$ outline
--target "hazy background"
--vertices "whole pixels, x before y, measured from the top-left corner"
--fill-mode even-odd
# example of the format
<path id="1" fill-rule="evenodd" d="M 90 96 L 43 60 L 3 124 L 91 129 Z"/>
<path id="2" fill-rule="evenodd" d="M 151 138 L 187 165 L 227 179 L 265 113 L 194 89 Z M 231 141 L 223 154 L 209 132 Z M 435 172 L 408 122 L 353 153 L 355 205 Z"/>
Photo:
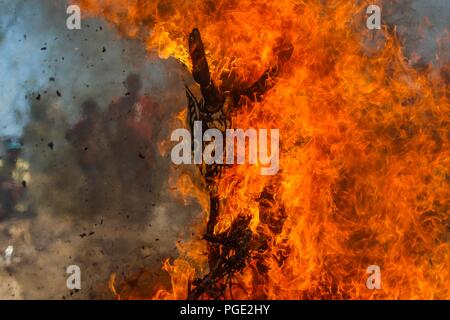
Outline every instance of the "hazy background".
<path id="1" fill-rule="evenodd" d="M 0 0 L 0 137 L 22 137 L 24 144 L 20 160 L 28 169 L 24 200 L 30 211 L 26 216 L 16 215 L 0 222 L 0 254 L 11 244 L 14 248 L 12 263 L 8 266 L 0 260 L 0 298 L 5 299 L 112 298 L 106 287 L 111 272 L 117 272 L 118 276 L 135 273 L 143 267 L 160 270 L 162 260 L 176 253 L 175 245 L 178 240 L 191 235 L 190 225 L 202 216 L 199 206 L 178 200 L 172 177 L 176 177 L 190 168 L 172 168 L 168 159 L 159 153 L 159 144 L 166 140 L 172 120 L 185 105 L 184 84 L 190 82 L 190 76 L 180 64 L 172 59 L 162 60 L 148 54 L 140 43 L 121 39 L 117 33 L 102 21 L 95 19 L 83 20 L 82 30 L 66 30 L 66 1 L 36 0 L 13 1 Z M 83 104 L 87 101 L 96 104 L 99 109 L 97 119 L 102 125 L 96 132 L 89 132 L 93 127 L 75 129 L 83 142 L 99 147 L 94 151 L 86 150 L 86 155 L 98 157 L 96 166 L 101 166 L 101 173 L 96 176 L 83 169 L 82 145 L 70 144 L 66 135 L 81 122 Z M 66 267 L 73 264 L 79 265 L 82 272 L 82 289 L 79 293 L 66 289 Z M 127 124 L 127 118 L 131 112 L 139 126 L 141 136 L 120 127 Z M 142 87 L 127 87 L 126 79 L 131 74 L 141 79 Z M 151 114 L 139 114 L 139 104 L 145 105 Z M 152 274 L 144 276 L 151 281 Z"/>

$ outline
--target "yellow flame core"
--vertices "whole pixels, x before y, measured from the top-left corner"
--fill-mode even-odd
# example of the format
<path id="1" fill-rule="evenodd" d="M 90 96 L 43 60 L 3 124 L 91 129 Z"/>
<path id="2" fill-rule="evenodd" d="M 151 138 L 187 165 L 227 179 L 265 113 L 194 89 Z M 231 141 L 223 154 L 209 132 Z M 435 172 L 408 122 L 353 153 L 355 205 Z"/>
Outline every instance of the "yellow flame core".
<path id="1" fill-rule="evenodd" d="M 161 57 L 174 57 L 189 66 L 187 35 L 195 26 L 201 31 L 214 80 L 219 85 L 245 85 L 253 82 L 276 61 L 272 50 L 282 41 L 293 43 L 294 54 L 262 102 L 247 106 L 234 116 L 233 123 L 238 128 L 280 128 L 280 172 L 274 177 L 261 176 L 258 166 L 239 165 L 227 170 L 218 182 L 222 200 L 218 228 L 225 230 L 238 215 L 250 215 L 253 232 L 265 238 L 269 246 L 257 256 L 269 268 L 261 273 L 254 259 L 237 280 L 234 298 L 307 299 L 327 298 L 338 299 L 450 299 L 449 218 L 450 179 L 448 82 L 428 69 L 419 72 L 408 64 L 399 41 L 392 32 L 365 30 L 364 13 L 368 3 L 358 5 L 346 0 L 316 1 L 297 0 L 158 1 L 77 0 L 91 14 L 104 16 L 124 34 L 145 41 L 149 50 L 158 50 Z M 172 290 L 161 290 L 155 298 L 185 298 L 188 281 L 199 271 L 194 266 L 205 263 L 204 249 L 164 266 L 172 277 Z M 368 265 L 380 265 L 382 290 L 369 290 L 366 286 Z M 376 48 L 369 49 L 362 43 L 371 38 L 376 40 Z M 269 192 L 271 199 L 262 204 L 261 195 Z"/>

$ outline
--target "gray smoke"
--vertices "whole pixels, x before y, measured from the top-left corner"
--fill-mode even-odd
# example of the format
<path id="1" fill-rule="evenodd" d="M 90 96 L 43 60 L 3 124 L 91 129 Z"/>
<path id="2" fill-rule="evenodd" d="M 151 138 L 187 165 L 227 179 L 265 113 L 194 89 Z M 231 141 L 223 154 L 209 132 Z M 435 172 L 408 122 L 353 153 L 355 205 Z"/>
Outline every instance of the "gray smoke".
<path id="1" fill-rule="evenodd" d="M 21 136 L 24 144 L 20 160 L 28 166 L 24 202 L 28 208 L 24 216 L 17 215 L 0 221 L 0 257 L 8 246 L 15 248 L 10 263 L 0 260 L 0 298 L 53 299 L 112 298 L 107 286 L 110 274 L 116 271 L 119 280 L 135 274 L 144 269 L 142 290 L 150 293 L 154 276 L 161 276 L 161 262 L 176 253 L 176 242 L 192 235 L 188 226 L 200 218 L 201 210 L 195 203 L 186 206 L 172 195 L 174 187 L 169 184 L 169 178 L 181 173 L 173 170 L 167 157 L 160 154 L 157 146 L 168 138 L 170 120 L 185 106 L 184 81 L 190 78 L 185 69 L 173 60 L 161 60 L 149 55 L 142 44 L 120 38 L 114 29 L 98 19 L 83 20 L 82 29 L 70 31 L 66 27 L 66 1 L 2 1 L 0 3 L 0 68 L 3 78 L 0 82 L 0 136 Z M 82 288 L 79 292 L 67 290 L 65 269 L 72 264 L 79 265 L 82 273 Z M 86 115 L 86 109 L 96 111 Z"/>

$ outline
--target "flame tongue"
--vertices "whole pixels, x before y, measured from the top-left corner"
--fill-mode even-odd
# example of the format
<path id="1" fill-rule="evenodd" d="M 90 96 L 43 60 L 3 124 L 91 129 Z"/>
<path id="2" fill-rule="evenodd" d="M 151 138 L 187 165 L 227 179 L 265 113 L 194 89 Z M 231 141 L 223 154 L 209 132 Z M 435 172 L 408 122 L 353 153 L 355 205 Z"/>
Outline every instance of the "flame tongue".
<path id="1" fill-rule="evenodd" d="M 157 49 L 162 57 L 172 56 L 190 66 L 187 36 L 194 26 L 201 30 L 214 82 L 219 86 L 226 81 L 244 88 L 255 81 L 271 66 L 278 63 L 277 47 L 284 42 L 292 43 L 296 50 L 272 90 L 266 93 L 263 100 L 241 110 L 233 119 L 234 126 L 240 128 L 279 128 L 281 136 L 280 171 L 275 177 L 261 176 L 258 166 L 239 165 L 231 168 L 217 181 L 221 204 L 217 234 L 226 229 L 240 216 L 250 217 L 249 226 L 262 244 L 242 273 L 234 281 L 233 297 L 283 299 L 314 298 L 359 298 L 450 299 L 448 223 L 449 171 L 450 166 L 448 124 L 449 107 L 447 86 L 443 79 L 432 76 L 427 70 L 418 71 L 407 65 L 398 39 L 386 30 L 377 32 L 383 39 L 369 55 L 361 40 L 372 35 L 355 25 L 366 4 L 356 6 L 349 1 L 328 1 L 326 6 L 318 1 L 304 3 L 292 1 L 219 1 L 213 6 L 207 1 L 168 1 L 162 2 L 106 0 L 102 1 L 84 0 L 79 2 L 93 14 L 99 14 L 118 26 L 125 35 L 142 39 L 150 50 Z M 172 290 L 158 292 L 157 298 L 185 298 L 190 277 L 205 264 L 204 251 L 187 252 L 182 250 L 182 257 L 173 264 L 164 264 L 172 277 Z M 371 265 L 380 265 L 382 273 L 382 290 L 368 290 L 366 268 Z"/>

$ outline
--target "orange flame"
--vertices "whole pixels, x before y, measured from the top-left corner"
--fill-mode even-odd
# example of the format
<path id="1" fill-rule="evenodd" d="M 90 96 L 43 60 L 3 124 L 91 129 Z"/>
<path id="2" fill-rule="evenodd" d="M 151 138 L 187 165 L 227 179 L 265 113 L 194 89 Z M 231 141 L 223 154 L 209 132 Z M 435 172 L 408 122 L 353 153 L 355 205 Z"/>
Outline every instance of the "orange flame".
<path id="1" fill-rule="evenodd" d="M 346 0 L 317 1 L 299 0 L 163 1 L 84 0 L 76 2 L 92 14 L 103 16 L 127 36 L 144 40 L 149 50 L 157 50 L 162 58 L 173 57 L 190 67 L 186 36 L 195 26 L 201 31 L 213 77 L 218 85 L 245 85 L 253 82 L 276 61 L 272 50 L 283 40 L 294 45 L 294 54 L 274 86 L 259 103 L 244 107 L 233 119 L 234 126 L 240 128 L 280 128 L 280 173 L 272 177 L 262 176 L 255 166 L 238 165 L 226 171 L 218 183 L 222 200 L 219 223 L 223 230 L 239 215 L 250 215 L 252 230 L 267 242 L 267 248 L 256 253 L 252 261 L 238 278 L 233 298 L 299 299 L 450 299 L 449 218 L 450 179 L 448 79 L 437 76 L 432 67 L 419 71 L 411 67 L 394 32 L 386 30 L 370 31 L 365 28 L 365 9 L 369 3 L 356 4 Z M 189 280 L 205 265 L 204 250 L 198 250 L 187 259 L 179 258 L 173 265 L 166 261 L 164 267 L 172 277 L 172 290 L 160 290 L 156 298 L 185 299 Z M 369 290 L 366 286 L 368 265 L 379 265 L 382 273 L 382 290 Z M 257 261 L 261 261 L 267 271 L 262 273 Z"/>

